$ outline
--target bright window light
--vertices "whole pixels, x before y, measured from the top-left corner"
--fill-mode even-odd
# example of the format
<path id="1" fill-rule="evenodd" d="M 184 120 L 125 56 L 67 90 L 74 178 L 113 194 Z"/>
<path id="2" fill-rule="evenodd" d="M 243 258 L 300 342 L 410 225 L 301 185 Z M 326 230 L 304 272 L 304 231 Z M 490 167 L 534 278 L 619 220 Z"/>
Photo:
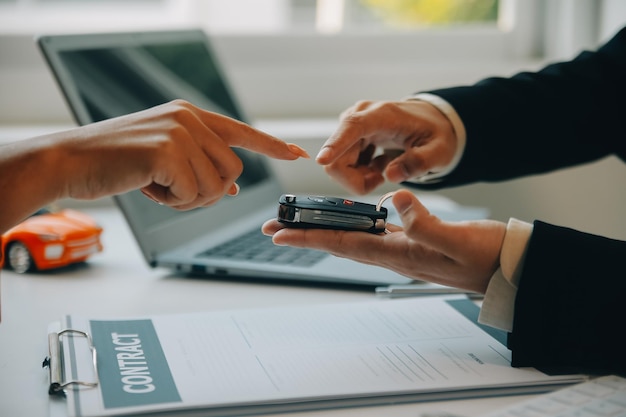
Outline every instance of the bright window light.
<path id="1" fill-rule="evenodd" d="M 381 31 L 403 31 L 433 27 L 448 27 L 473 24 L 497 24 L 500 0 L 227 0 L 0 0 L 0 32 L 23 31 L 44 32 L 95 30 L 137 30 L 176 26 L 181 27 L 202 26 L 210 32 L 236 34 L 269 33 L 278 34 L 289 32 L 330 34 Z"/>
<path id="2" fill-rule="evenodd" d="M 344 25 L 345 0 L 317 0 L 316 11 L 316 30 L 322 33 L 333 33 L 340 32 Z"/>

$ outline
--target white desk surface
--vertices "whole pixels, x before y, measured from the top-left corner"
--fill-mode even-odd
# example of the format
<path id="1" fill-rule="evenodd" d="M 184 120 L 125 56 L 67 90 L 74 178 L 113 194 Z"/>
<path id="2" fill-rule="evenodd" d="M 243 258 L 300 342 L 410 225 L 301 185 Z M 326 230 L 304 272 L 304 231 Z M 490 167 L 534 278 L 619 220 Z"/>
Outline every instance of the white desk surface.
<path id="1" fill-rule="evenodd" d="M 172 313 L 310 303 L 333 303 L 376 297 L 371 291 L 248 282 L 233 282 L 172 276 L 165 270 L 148 268 L 120 212 L 115 207 L 86 209 L 104 227 L 103 242 L 105 249 L 103 253 L 93 256 L 88 263 L 50 273 L 18 275 L 7 270 L 1 272 L 1 294 L 2 320 L 0 324 L 0 417 L 48 416 L 48 371 L 40 365 L 47 354 L 47 325 L 66 314 L 112 317 L 167 313 Z M 493 398 L 439 402 L 429 402 L 280 414 L 284 417 L 299 415 L 311 417 L 324 416 L 406 416 L 417 417 L 427 412 L 448 413 L 464 416 L 478 416 L 492 410 L 529 398 L 528 396 L 506 396 Z"/>

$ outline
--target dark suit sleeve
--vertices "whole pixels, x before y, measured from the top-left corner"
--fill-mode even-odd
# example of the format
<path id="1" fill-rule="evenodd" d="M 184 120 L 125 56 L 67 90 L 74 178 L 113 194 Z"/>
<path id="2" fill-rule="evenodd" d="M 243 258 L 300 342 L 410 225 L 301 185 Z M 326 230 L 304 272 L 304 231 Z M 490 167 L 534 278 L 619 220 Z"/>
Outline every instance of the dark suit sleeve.
<path id="1" fill-rule="evenodd" d="M 467 133 L 466 150 L 457 168 L 440 182 L 432 185 L 414 185 L 420 188 L 433 189 L 485 181 L 499 181 L 546 172 L 594 161 L 613 154 L 626 161 L 626 27 L 610 41 L 595 52 L 583 52 L 572 61 L 549 65 L 537 73 L 525 72 L 509 78 L 489 78 L 475 85 L 430 91 L 446 100 L 454 107 L 464 123 Z M 530 366 L 555 372 L 618 373 L 626 375 L 626 348 L 623 343 L 626 297 L 626 243 L 536 221 L 530 241 L 516 298 L 513 330 L 509 336 L 514 366 Z M 623 192 L 623 181 L 616 179 L 617 192 Z"/>
<path id="2" fill-rule="evenodd" d="M 552 64 L 537 72 L 522 72 L 510 78 L 488 78 L 472 86 L 465 86 L 428 91 L 445 99 L 456 109 L 466 128 L 467 143 L 464 155 L 456 169 L 440 182 L 432 185 L 418 185 L 419 188 L 434 189 L 483 181 L 492 182 L 545 172 L 593 161 L 614 154 L 626 161 L 626 137 L 624 126 L 626 111 L 626 27 L 597 51 L 582 53 L 572 61 Z"/>
<path id="3" fill-rule="evenodd" d="M 625 326 L 624 305 L 626 301 L 626 271 L 624 264 L 626 257 L 626 242 L 610 239 L 536 221 L 529 245 L 516 299 L 513 330 L 509 337 L 509 346 L 513 354 L 512 366 L 531 366 L 561 372 L 612 373 L 626 374 L 626 348 L 623 343 Z"/>

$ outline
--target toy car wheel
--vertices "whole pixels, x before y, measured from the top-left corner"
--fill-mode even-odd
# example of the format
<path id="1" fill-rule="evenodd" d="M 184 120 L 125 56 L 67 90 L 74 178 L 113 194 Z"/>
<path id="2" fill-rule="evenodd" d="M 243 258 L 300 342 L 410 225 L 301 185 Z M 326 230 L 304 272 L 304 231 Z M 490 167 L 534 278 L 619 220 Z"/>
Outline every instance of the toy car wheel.
<path id="1" fill-rule="evenodd" d="M 8 266 L 17 273 L 24 273 L 35 269 L 34 262 L 30 253 L 25 245 L 19 242 L 16 242 L 11 244 L 8 250 L 7 256 Z"/>

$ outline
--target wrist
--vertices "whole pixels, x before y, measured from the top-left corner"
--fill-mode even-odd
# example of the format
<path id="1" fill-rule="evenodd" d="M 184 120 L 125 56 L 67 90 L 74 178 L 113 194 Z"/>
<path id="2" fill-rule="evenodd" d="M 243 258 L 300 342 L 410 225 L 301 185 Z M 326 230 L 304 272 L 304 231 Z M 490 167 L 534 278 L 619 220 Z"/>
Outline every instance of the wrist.
<path id="1" fill-rule="evenodd" d="M 407 100 L 424 101 L 436 108 L 440 113 L 444 115 L 451 125 L 456 139 L 456 145 L 455 152 L 449 164 L 442 169 L 436 171 L 432 171 L 424 175 L 407 180 L 419 184 L 425 184 L 439 182 L 444 177 L 452 172 L 458 165 L 464 153 L 466 142 L 466 132 L 464 124 L 456 111 L 452 105 L 442 98 L 433 94 L 427 93 L 418 93 L 405 99 Z"/>
<path id="2" fill-rule="evenodd" d="M 81 173 L 76 172 L 75 165 L 73 162 L 76 158 L 72 157 L 74 153 L 68 143 L 67 136 L 67 132 L 60 134 L 53 134 L 38 138 L 37 149 L 34 150 L 33 163 L 32 169 L 40 180 L 41 187 L 39 192 L 45 201 L 41 205 L 45 205 L 58 200 L 71 197 L 70 192 L 70 185 L 73 178 L 78 178 L 82 177 Z M 84 160 L 80 162 L 82 166 L 90 164 Z"/>
<path id="3" fill-rule="evenodd" d="M 43 136 L 6 145 L 4 146 L 0 157 L 0 167 L 3 172 L 11 173 L 11 175 L 0 178 L 0 194 L 7 203 L 0 214 L 0 232 L 4 232 L 37 210 L 54 201 L 63 195 L 62 181 L 57 181 L 59 177 L 64 178 L 62 173 L 58 175 L 55 170 L 61 171 L 65 169 L 57 151 L 49 149 L 51 136 Z"/>

